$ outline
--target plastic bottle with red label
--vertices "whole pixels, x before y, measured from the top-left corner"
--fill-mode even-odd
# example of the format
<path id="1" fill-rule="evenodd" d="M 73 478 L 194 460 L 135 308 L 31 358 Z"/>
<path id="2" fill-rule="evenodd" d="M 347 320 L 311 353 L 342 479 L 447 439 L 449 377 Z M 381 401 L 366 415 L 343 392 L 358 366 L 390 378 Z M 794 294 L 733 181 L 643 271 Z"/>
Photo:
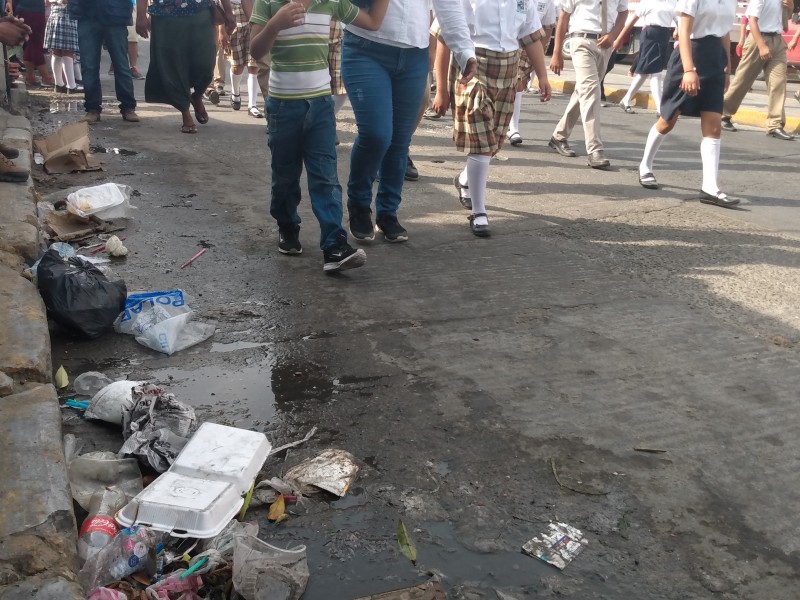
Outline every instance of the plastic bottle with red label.
<path id="1" fill-rule="evenodd" d="M 114 517 L 117 511 L 127 504 L 127 498 L 124 492 L 114 488 L 102 488 L 93 495 L 90 504 L 89 515 L 83 523 L 79 531 L 78 552 L 79 559 L 82 564 L 90 557 L 112 541 L 120 528 Z"/>

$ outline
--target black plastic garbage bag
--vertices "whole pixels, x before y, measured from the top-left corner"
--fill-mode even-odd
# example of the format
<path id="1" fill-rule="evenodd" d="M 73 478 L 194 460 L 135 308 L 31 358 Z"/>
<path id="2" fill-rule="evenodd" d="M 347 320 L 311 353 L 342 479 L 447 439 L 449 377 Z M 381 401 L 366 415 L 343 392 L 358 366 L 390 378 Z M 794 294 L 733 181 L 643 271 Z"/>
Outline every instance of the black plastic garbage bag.
<path id="1" fill-rule="evenodd" d="M 112 329 L 114 321 L 124 309 L 127 292 L 125 283 L 121 280 L 112 282 L 96 267 L 78 257 L 62 258 L 56 250 L 49 250 L 40 261 L 37 273 L 38 287 L 50 317 L 58 324 L 83 337 L 93 339 Z"/>

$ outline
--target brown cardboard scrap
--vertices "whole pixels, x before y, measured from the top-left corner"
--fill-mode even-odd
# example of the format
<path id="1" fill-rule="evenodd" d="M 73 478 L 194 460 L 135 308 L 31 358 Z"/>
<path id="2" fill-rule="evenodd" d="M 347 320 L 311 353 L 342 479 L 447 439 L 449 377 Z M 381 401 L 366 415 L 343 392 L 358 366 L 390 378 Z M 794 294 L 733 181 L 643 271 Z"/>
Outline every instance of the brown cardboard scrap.
<path id="1" fill-rule="evenodd" d="M 47 138 L 34 140 L 35 150 L 42 154 L 44 161 L 44 170 L 49 174 L 71 173 L 77 171 L 90 171 L 101 170 L 100 162 L 91 153 L 89 147 L 89 134 L 88 123 L 80 122 L 61 127 Z"/>

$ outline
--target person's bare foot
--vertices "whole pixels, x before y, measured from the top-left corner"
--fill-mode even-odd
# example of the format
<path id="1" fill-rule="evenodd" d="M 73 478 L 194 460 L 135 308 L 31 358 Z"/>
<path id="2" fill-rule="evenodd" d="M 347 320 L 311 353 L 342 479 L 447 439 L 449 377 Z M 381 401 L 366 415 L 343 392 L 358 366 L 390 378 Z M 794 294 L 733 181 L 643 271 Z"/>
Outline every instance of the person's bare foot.
<path id="1" fill-rule="evenodd" d="M 195 117 L 200 124 L 206 124 L 209 119 L 208 114 L 205 107 L 203 103 L 203 94 L 201 93 L 199 94 L 193 94 L 191 97 L 191 102 L 194 108 Z"/>
<path id="2" fill-rule="evenodd" d="M 182 114 L 183 123 L 181 129 L 181 133 L 193 134 L 197 133 L 197 128 L 192 117 L 190 112 L 188 110 L 180 114 Z"/>

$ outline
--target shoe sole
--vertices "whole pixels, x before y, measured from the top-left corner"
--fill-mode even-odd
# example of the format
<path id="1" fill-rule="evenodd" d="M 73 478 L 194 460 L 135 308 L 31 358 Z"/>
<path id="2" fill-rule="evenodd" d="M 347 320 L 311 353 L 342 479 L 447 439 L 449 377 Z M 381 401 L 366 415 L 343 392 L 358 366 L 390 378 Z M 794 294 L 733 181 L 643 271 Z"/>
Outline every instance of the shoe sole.
<path id="1" fill-rule="evenodd" d="M 408 234 L 402 235 L 402 234 L 395 237 L 390 237 L 385 233 L 383 231 L 377 223 L 375 226 L 375 231 L 379 232 L 383 235 L 386 242 L 393 243 L 397 243 L 404 242 L 408 240 Z"/>
<path id="2" fill-rule="evenodd" d="M 413 176 L 405 175 L 404 178 L 405 181 L 409 181 L 414 182 L 419 180 L 419 175 Z"/>
<path id="3" fill-rule="evenodd" d="M 279 253 L 286 255 L 298 255 L 302 254 L 302 248 L 298 250 L 299 249 L 292 249 L 286 250 L 279 247 L 278 249 Z"/>
<path id="4" fill-rule="evenodd" d="M 325 263 L 323 267 L 324 272 L 338 272 L 361 267 L 366 264 L 366 254 L 363 250 L 359 249 L 355 253 L 336 263 Z"/>
<path id="5" fill-rule="evenodd" d="M 572 158 L 577 156 L 574 151 L 566 152 L 562 151 L 554 142 L 550 141 L 548 144 L 548 146 L 556 151 L 560 155 L 564 157 L 568 157 Z"/>
<path id="6" fill-rule="evenodd" d="M 355 232 L 351 227 L 350 232 L 354 239 L 360 242 L 365 242 L 374 241 L 375 236 L 373 231 L 370 236 L 359 232 Z"/>
<path id="7" fill-rule="evenodd" d="M 23 176 L 17 176 L 5 174 L 0 174 L 0 182 L 17 183 L 26 183 L 30 175 L 26 174 L 23 178 Z"/>
<path id="8" fill-rule="evenodd" d="M 606 163 L 595 164 L 587 163 L 590 168 L 597 169 L 601 170 L 610 167 L 610 162 L 604 162 Z"/>

